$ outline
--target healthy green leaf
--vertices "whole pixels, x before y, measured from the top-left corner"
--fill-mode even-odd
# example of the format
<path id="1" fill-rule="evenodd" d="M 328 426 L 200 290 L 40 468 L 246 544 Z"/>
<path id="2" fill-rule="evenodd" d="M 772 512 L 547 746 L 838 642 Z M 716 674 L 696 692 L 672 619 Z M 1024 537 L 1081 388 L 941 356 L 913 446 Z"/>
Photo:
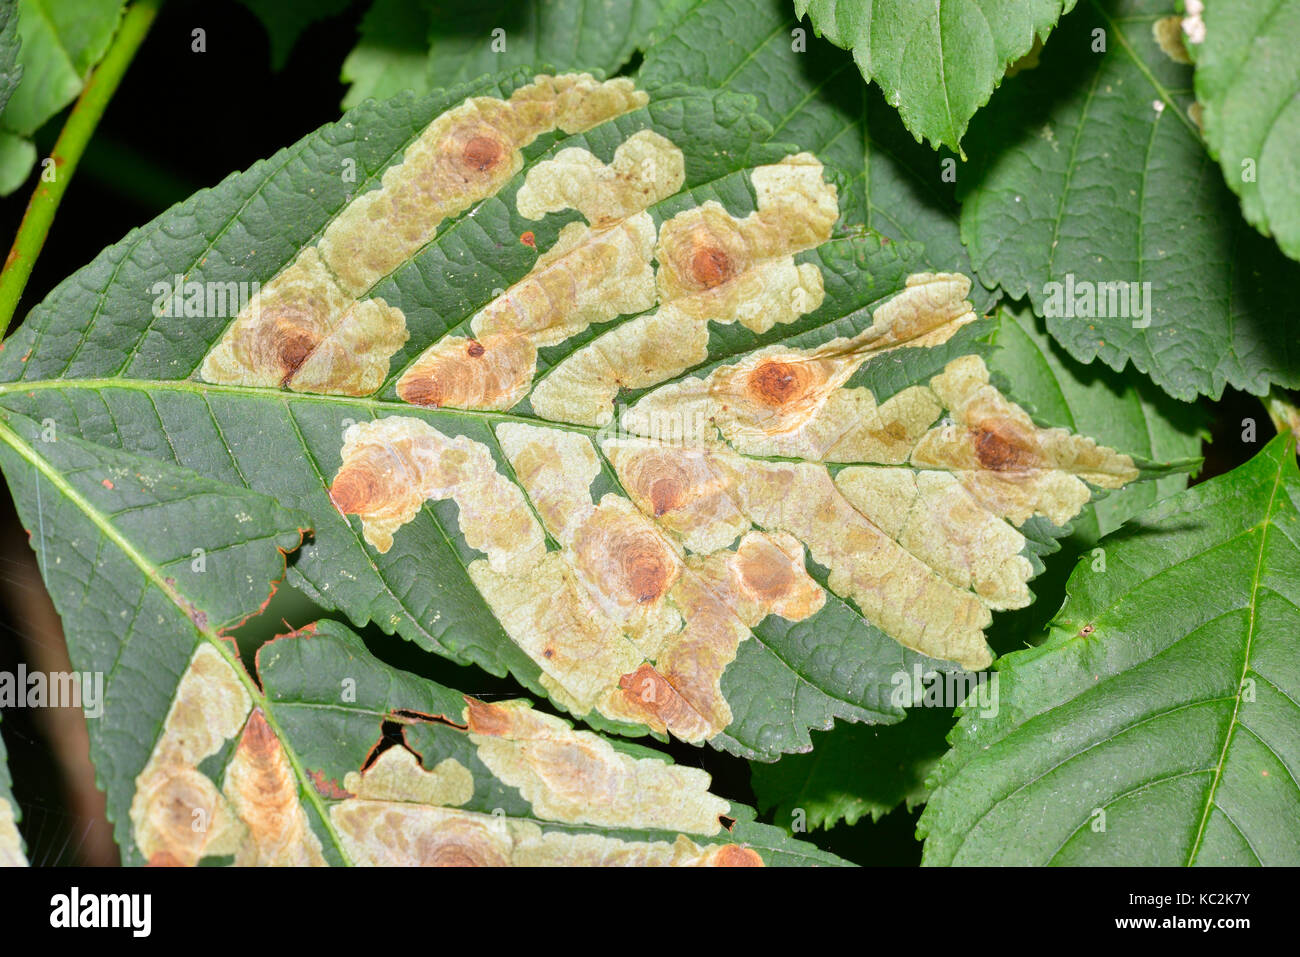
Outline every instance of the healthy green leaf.
<path id="1" fill-rule="evenodd" d="M 8 770 L 5 746 L 2 738 L 0 738 L 0 867 L 26 866 L 27 862 L 22 838 L 16 826 L 21 816 L 12 792 L 12 781 Z"/>
<path id="2" fill-rule="evenodd" d="M 1043 321 L 1026 308 L 1003 307 L 999 313 L 999 325 L 989 366 L 1039 423 L 1093 436 L 1104 444 L 1144 460 L 1156 462 L 1188 462 L 1200 458 L 1201 441 L 1208 438 L 1206 415 L 1201 407 L 1175 401 L 1143 379 L 1122 375 L 1098 366 L 1085 367 L 1069 357 L 1046 333 Z M 1129 519 L 1161 499 L 1187 488 L 1188 473 L 1179 471 L 1151 482 L 1132 485 L 1091 502 L 1072 523 L 1071 543 L 1078 548 L 1090 548 Z"/>
<path id="3" fill-rule="evenodd" d="M 835 175 L 798 147 L 778 144 L 749 96 L 666 88 L 648 100 L 627 81 L 526 74 L 427 97 L 370 104 L 132 234 L 54 291 L 0 354 L 0 404 L 94 442 L 128 448 L 261 493 L 309 515 L 313 531 L 290 575 L 316 602 L 498 675 L 505 673 L 599 727 L 679 736 L 759 758 L 808 747 L 807 729 L 842 719 L 890 722 L 904 714 L 892 693 L 898 671 L 988 664 L 983 632 L 994 608 L 1022 607 L 1053 538 L 1099 486 L 1116 488 L 1140 475 L 1132 459 L 1060 430 L 1041 430 L 988 383 L 967 278 L 922 271 L 913 244 L 889 244 L 861 229 L 838 233 Z M 239 303 L 239 282 L 263 285 Z"/>
<path id="4" fill-rule="evenodd" d="M 1037 67 L 1012 78 L 973 124 L 968 142 L 973 167 L 959 176 L 963 234 L 980 278 L 1018 298 L 1028 295 L 1037 313 L 1046 316 L 1049 332 L 1079 361 L 1098 359 L 1119 372 L 1129 361 L 1174 397 L 1189 401 L 1199 393 L 1218 397 L 1226 385 L 1263 395 L 1271 385 L 1300 386 L 1300 347 L 1286 309 L 1278 307 L 1278 292 L 1300 282 L 1300 269 L 1241 219 L 1236 202 L 1209 160 L 1190 116 L 1191 70 L 1161 50 L 1154 28 L 1169 11 L 1166 0 L 1123 0 L 1107 7 L 1091 0 L 1056 30 Z"/>
<path id="5" fill-rule="evenodd" d="M 106 51 L 120 19 L 122 6 L 121 0 L 77 0 L 55 4 L 47 0 L 18 0 L 18 30 L 21 40 L 19 62 L 23 65 L 25 81 L 14 90 L 3 115 L 3 128 L 22 135 L 30 135 L 52 116 L 76 98 L 90 72 Z"/>
<path id="6" fill-rule="evenodd" d="M 32 134 L 79 95 L 91 70 L 104 55 L 120 21 L 122 0 L 71 0 L 57 3 L 50 0 L 17 0 L 17 32 L 22 45 L 15 51 L 24 82 L 9 89 L 10 95 L 0 118 L 0 196 L 21 186 L 35 161 L 36 151 L 30 140 Z"/>
<path id="7" fill-rule="evenodd" d="M 1195 4 L 1200 13 L 1187 17 L 1186 26 L 1195 41 L 1189 48 L 1196 61 L 1195 87 L 1209 150 L 1220 160 L 1228 186 L 1240 197 L 1245 218 L 1266 235 L 1272 235 L 1291 258 L 1300 259 L 1300 162 L 1300 59 L 1295 53 L 1300 40 L 1300 1 L 1260 4 L 1208 0 Z"/>
<path id="8" fill-rule="evenodd" d="M 361 22 L 357 46 L 349 53 L 342 66 L 340 80 L 350 85 L 342 104 L 345 109 L 351 109 L 369 98 L 386 99 L 405 91 L 428 93 L 426 71 L 432 8 L 430 3 L 411 0 L 373 0 Z"/>
<path id="9" fill-rule="evenodd" d="M 773 819 L 781 826 L 797 829 L 830 828 L 842 821 L 851 826 L 869 814 L 873 823 L 903 803 L 909 811 L 927 800 L 929 793 L 924 782 L 946 750 L 945 736 L 954 725 L 950 708 L 912 708 L 905 720 L 890 726 L 840 725 L 828 732 L 814 734 L 812 752 L 786 756 L 774 764 L 753 764 L 752 785 L 762 812 L 775 808 Z"/>
<path id="10" fill-rule="evenodd" d="M 994 717 L 966 714 L 956 728 L 919 827 L 928 864 L 1300 864 L 1300 749 L 1300 648 L 1300 551 L 1300 480 L 1293 438 L 1277 438 L 1246 465 L 1166 500 L 1105 540 L 1107 571 L 1099 574 L 1083 561 L 1070 579 L 1068 599 L 1043 646 L 1005 656 L 998 662 L 1000 712 Z"/>
<path id="11" fill-rule="evenodd" d="M 957 150 L 972 115 L 987 102 L 1009 66 L 1029 54 L 1037 41 L 1045 40 L 1062 15 L 1073 9 L 1075 0 L 969 0 L 924 5 L 906 0 L 794 0 L 795 11 L 801 19 L 806 14 L 817 32 L 839 47 L 850 50 L 865 80 L 877 83 L 917 140 L 928 139 L 937 147 L 943 144 Z"/>

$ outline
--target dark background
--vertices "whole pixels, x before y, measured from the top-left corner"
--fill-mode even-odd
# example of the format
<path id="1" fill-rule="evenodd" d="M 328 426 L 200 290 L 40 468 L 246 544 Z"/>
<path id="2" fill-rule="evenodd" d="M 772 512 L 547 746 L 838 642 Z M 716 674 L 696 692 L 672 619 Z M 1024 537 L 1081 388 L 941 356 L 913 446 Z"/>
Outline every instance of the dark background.
<path id="1" fill-rule="evenodd" d="M 341 14 L 309 26 L 296 43 L 283 69 L 272 71 L 268 36 L 253 12 L 231 0 L 170 0 L 164 7 L 115 96 L 69 188 L 14 322 L 63 279 L 136 226 L 146 223 L 174 203 L 271 154 L 338 116 L 346 87 L 339 79 L 341 64 L 354 45 L 365 2 L 356 2 Z M 35 864 L 116 864 L 117 855 L 88 759 L 84 718 L 75 711 L 9 709 L 3 713 L 2 729 L 29 858 Z M 5 492 L 0 499 L 0 671 L 14 671 L 22 661 L 31 669 L 70 670 L 58 620 L 46 595 L 24 531 Z M 807 835 L 822 847 L 862 864 L 918 864 L 921 846 L 913 836 L 918 813 L 898 809 L 874 825 L 869 820 Z M 1239 465 L 1265 444 L 1273 431 L 1258 399 L 1230 391 L 1211 408 L 1214 436 L 1199 481 Z M 364 637 L 380 658 L 483 697 L 523 695 L 514 683 L 442 661 L 373 628 Z M 676 744 L 664 746 L 678 761 L 705 767 L 714 777 L 713 790 L 724 797 L 755 805 L 745 761 L 710 749 Z M 303 596 L 283 586 L 264 614 L 239 630 L 245 654 L 272 635 L 323 616 Z M 1060 554 L 1036 583 L 1038 603 L 1021 614 L 1045 623 L 1060 605 L 1073 558 Z M 0 204 L 0 238 L 9 246 L 35 178 Z M 67 111 L 36 134 L 39 155 L 49 154 Z M 1240 441 L 1241 420 L 1247 416 L 1258 422 L 1259 440 L 1251 446 Z M 207 52 L 191 53 L 192 29 L 206 30 Z M 997 642 L 998 615 L 990 639 L 999 652 L 1014 650 Z"/>

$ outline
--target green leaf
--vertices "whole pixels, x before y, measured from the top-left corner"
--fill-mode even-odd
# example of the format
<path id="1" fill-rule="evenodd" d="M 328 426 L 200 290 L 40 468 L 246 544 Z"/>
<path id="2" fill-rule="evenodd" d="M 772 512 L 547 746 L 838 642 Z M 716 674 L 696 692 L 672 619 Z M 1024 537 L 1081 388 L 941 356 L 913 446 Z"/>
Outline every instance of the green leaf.
<path id="1" fill-rule="evenodd" d="M 0 427 L 0 462 L 52 598 L 62 618 L 74 668 L 104 678 L 104 715 L 88 719 L 92 756 L 108 798 L 108 814 L 125 855 L 132 846 L 129 817 L 135 779 L 148 760 L 178 680 L 199 646 L 211 648 L 234 672 L 234 652 L 220 634 L 257 610 L 284 569 L 284 554 L 299 545 L 301 518 L 255 492 L 202 478 L 190 470 L 62 434 L 52 419 L 39 423 L 6 410 Z M 249 693 L 257 690 L 245 677 Z"/>
<path id="2" fill-rule="evenodd" d="M 809 747 L 807 728 L 828 728 L 834 719 L 896 722 L 909 702 L 892 700 L 896 673 L 988 664 L 983 632 L 992 608 L 1022 607 L 1053 538 L 1099 486 L 1117 487 L 1139 475 L 1131 460 L 1064 431 L 1042 431 L 983 380 L 986 324 L 964 299 L 969 279 L 924 271 L 914 244 L 889 244 L 864 229 L 836 230 L 835 174 L 794 144 L 777 144 L 750 96 L 665 88 L 646 100 L 629 82 L 523 74 L 428 96 L 370 104 L 139 229 L 60 285 L 0 353 L 0 404 L 87 440 L 167 460 L 218 481 L 245 486 L 309 516 L 314 532 L 290 570 L 291 581 L 324 607 L 402 635 L 430 651 L 516 679 L 601 729 L 666 734 L 759 758 Z M 512 123 L 564 125 L 561 131 L 525 126 L 515 155 Z"/>
<path id="3" fill-rule="evenodd" d="M 12 791 L 12 783 L 7 764 L 7 758 L 4 741 L 0 737 L 0 867 L 26 866 L 27 862 L 22 838 L 17 827 L 17 822 L 22 818 Z"/>
<path id="4" fill-rule="evenodd" d="M 1106 540 L 1107 571 L 1099 574 L 1082 562 L 1069 580 L 1069 596 L 1043 646 L 1009 655 L 998 662 L 1000 712 L 992 718 L 966 714 L 956 728 L 919 827 L 928 864 L 1300 864 L 1300 750 L 1300 648 L 1300 556 L 1298 552 L 1300 480 L 1292 438 L 1278 437 L 1246 465 L 1164 501 Z"/>
<path id="5" fill-rule="evenodd" d="M 1021 306 L 1000 309 L 996 348 L 988 364 L 1039 423 L 1093 436 L 1108 446 L 1149 462 L 1188 462 L 1199 459 L 1202 439 L 1208 439 L 1208 420 L 1203 408 L 1173 400 L 1144 379 L 1125 376 L 1099 366 L 1085 367 L 1069 357 L 1046 333 L 1043 321 Z M 1071 544 L 1086 549 L 1156 502 L 1187 487 L 1188 473 L 1178 472 L 1147 483 L 1135 484 L 1093 501 L 1072 522 Z"/>
<path id="6" fill-rule="evenodd" d="M 1198 393 L 1218 397 L 1227 385 L 1261 395 L 1273 384 L 1300 386 L 1300 350 L 1286 311 L 1277 306 L 1278 291 L 1300 282 L 1300 269 L 1241 219 L 1236 202 L 1206 155 L 1189 112 L 1191 71 L 1161 50 L 1153 28 L 1169 10 L 1165 0 L 1123 0 L 1103 8 L 1091 0 L 1054 33 L 1037 68 L 1014 77 L 974 123 L 967 143 L 973 163 L 959 178 L 963 236 L 981 279 L 1019 299 L 1027 294 L 1052 335 L 1082 363 L 1098 358 L 1118 372 L 1129 362 L 1173 396 L 1190 402 Z"/>
<path id="7" fill-rule="evenodd" d="M 9 194 L 21 187 L 36 162 L 36 146 L 28 139 L 0 130 L 0 196 Z"/>
<path id="8" fill-rule="evenodd" d="M 954 724 L 951 710 L 940 708 L 912 708 L 904 721 L 888 726 L 840 725 L 828 732 L 813 734 L 814 749 L 806 754 L 787 755 L 774 764 L 752 764 L 752 784 L 761 813 L 774 809 L 774 819 L 779 825 L 830 828 L 842 821 L 850 827 L 869 814 L 873 823 L 903 803 L 909 811 L 928 800 L 925 780 L 946 750 L 945 736 Z"/>
<path id="9" fill-rule="evenodd" d="M 361 22 L 357 46 L 349 53 L 342 66 L 341 79 L 350 86 L 343 100 L 343 108 L 351 109 L 369 98 L 386 99 L 406 90 L 417 93 L 428 93 L 426 70 L 429 43 L 428 36 L 432 15 L 431 3 L 412 0 L 373 0 Z"/>
<path id="10" fill-rule="evenodd" d="M 0 23 L 0 56 L 16 60 L 14 68 L 0 73 L 0 195 L 7 195 L 23 185 L 35 163 L 36 152 L 31 135 L 79 95 L 91 71 L 105 53 L 121 18 L 122 0 L 74 0 L 70 3 L 47 0 L 16 0 L 16 15 Z"/>
<path id="11" fill-rule="evenodd" d="M 279 71 L 284 67 L 294 46 L 305 29 L 315 23 L 338 15 L 348 8 L 351 0 L 239 0 L 242 4 L 254 13 L 262 23 L 269 37 L 272 69 Z"/>
<path id="12" fill-rule="evenodd" d="M 106 51 L 120 19 L 122 4 L 119 0 L 77 0 L 55 3 L 48 0 L 18 0 L 18 29 L 21 45 L 18 58 L 23 67 L 24 82 L 14 90 L 2 118 L 4 128 L 27 137 L 78 96 L 88 75 Z"/>
<path id="13" fill-rule="evenodd" d="M 343 80 L 353 84 L 344 101 L 345 109 L 356 105 L 366 98 L 390 96 L 404 89 L 424 93 L 526 66 L 550 72 L 584 69 L 613 74 L 650 38 L 662 12 L 656 4 L 630 0 L 482 0 L 469 4 L 452 0 L 425 0 L 413 3 L 400 0 L 377 0 L 362 22 L 360 41 L 343 65 Z"/>
<path id="14" fill-rule="evenodd" d="M 18 7 L 17 0 L 3 0 L 0 4 L 0 115 L 22 79 L 23 67 L 19 59 L 21 40 L 17 27 L 18 15 Z"/>
<path id="15" fill-rule="evenodd" d="M 923 5 L 905 0 L 795 0 L 794 9 L 800 18 L 807 15 L 817 32 L 839 47 L 850 50 L 865 80 L 877 83 L 917 140 L 928 139 L 936 147 L 944 145 L 957 149 L 973 114 L 987 103 L 1009 66 L 1032 52 L 1036 41 L 1044 41 L 1062 15 L 1074 8 L 1074 0 L 971 0 Z"/>
<path id="16" fill-rule="evenodd" d="M 1300 3 L 1293 1 L 1267 5 L 1210 0 L 1202 5 L 1203 13 L 1187 20 L 1198 42 L 1189 46 L 1196 61 L 1195 90 L 1203 111 L 1202 120 L 1209 150 L 1221 163 L 1228 186 L 1240 196 L 1244 217 L 1266 235 L 1272 235 L 1291 258 L 1300 260 L 1300 196 L 1294 186 L 1300 177 L 1300 63 L 1295 50 L 1300 41 Z"/>
<path id="17" fill-rule="evenodd" d="M 848 57 L 821 41 L 807 37 L 791 15 L 787 0 L 702 0 L 647 50 L 638 79 L 649 91 L 685 82 L 754 95 L 779 139 L 794 141 L 847 174 L 841 198 L 846 224 L 862 224 L 895 241 L 922 243 L 924 265 L 936 271 L 971 272 L 970 257 L 960 241 L 955 185 L 943 176 L 944 164 L 957 162 L 946 150 L 939 156 L 915 142 L 877 91 L 860 84 Z M 990 312 L 998 295 L 977 285 L 970 297 L 978 313 Z"/>

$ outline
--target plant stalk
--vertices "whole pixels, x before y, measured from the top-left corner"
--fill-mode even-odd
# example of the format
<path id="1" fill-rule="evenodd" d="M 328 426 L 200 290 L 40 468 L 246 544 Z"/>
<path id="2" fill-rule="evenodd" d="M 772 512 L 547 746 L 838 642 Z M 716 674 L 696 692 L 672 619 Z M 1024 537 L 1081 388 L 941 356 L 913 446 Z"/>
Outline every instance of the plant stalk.
<path id="1" fill-rule="evenodd" d="M 137 0 L 126 12 L 105 56 L 93 72 L 67 118 L 51 154 L 53 176 L 47 180 L 44 170 L 32 195 L 0 276 L 0 338 L 6 332 L 52 225 L 56 211 L 81 158 L 107 106 L 153 22 L 163 0 Z"/>

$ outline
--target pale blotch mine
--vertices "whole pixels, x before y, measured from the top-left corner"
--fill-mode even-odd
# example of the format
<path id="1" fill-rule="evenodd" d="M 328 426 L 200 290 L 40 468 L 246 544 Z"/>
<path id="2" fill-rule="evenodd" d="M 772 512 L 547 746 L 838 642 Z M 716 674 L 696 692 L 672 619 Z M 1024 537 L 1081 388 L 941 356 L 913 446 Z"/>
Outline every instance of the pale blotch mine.
<path id="1" fill-rule="evenodd" d="M 826 296 L 820 269 L 812 263 L 795 264 L 794 255 L 827 241 L 838 215 L 836 188 L 823 179 L 823 166 L 808 153 L 787 156 L 781 163 L 754 168 L 750 178 L 757 196 L 757 210 L 739 219 L 713 200 L 678 214 L 663 225 L 654 253 L 660 267 L 656 279 L 658 311 L 623 323 L 567 357 L 535 387 L 530 402 L 544 419 L 601 426 L 610 420 L 618 390 L 647 388 L 707 359 L 708 322 L 739 323 L 756 332 L 765 332 L 780 323 L 789 323 L 819 308 Z"/>

